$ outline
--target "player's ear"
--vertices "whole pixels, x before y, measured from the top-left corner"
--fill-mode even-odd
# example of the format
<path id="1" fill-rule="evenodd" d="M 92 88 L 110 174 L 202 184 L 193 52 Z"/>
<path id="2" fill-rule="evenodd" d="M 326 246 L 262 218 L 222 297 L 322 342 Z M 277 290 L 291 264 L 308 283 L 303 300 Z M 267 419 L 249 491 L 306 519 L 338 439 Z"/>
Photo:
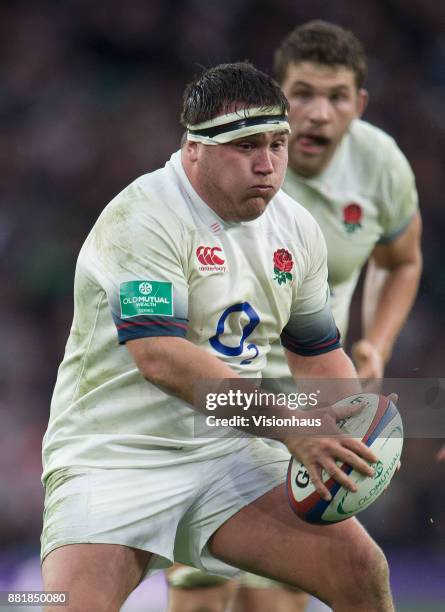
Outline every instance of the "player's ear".
<path id="1" fill-rule="evenodd" d="M 197 161 L 198 157 L 198 144 L 200 143 L 189 141 L 191 140 L 186 140 L 184 144 L 184 151 L 188 159 L 192 162 L 193 162 Z"/>
<path id="2" fill-rule="evenodd" d="M 357 118 L 360 118 L 363 114 L 367 106 L 369 98 L 369 95 L 367 90 L 363 88 L 358 89 L 357 104 Z"/>

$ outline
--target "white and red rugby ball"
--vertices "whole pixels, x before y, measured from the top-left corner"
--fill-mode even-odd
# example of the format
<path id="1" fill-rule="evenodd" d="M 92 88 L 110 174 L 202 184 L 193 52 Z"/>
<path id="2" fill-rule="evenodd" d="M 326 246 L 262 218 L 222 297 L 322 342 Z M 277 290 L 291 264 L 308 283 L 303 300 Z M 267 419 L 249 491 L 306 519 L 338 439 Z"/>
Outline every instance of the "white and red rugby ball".
<path id="1" fill-rule="evenodd" d="M 333 409 L 365 402 L 365 407 L 357 414 L 339 421 L 337 425 L 342 432 L 352 437 L 359 439 L 371 449 L 379 460 L 373 467 L 375 472 L 371 477 L 360 474 L 345 464 L 338 464 L 357 486 L 357 492 L 351 492 L 342 487 L 339 483 L 323 471 L 323 481 L 333 497 L 330 502 L 322 499 L 311 482 L 305 466 L 294 458 L 290 460 L 287 477 L 287 495 L 292 509 L 301 518 L 309 523 L 320 524 L 328 524 L 338 522 L 353 516 L 371 505 L 384 491 L 393 477 L 400 460 L 403 444 L 403 425 L 399 412 L 393 402 L 381 395 L 364 393 L 345 398 L 335 403 Z"/>

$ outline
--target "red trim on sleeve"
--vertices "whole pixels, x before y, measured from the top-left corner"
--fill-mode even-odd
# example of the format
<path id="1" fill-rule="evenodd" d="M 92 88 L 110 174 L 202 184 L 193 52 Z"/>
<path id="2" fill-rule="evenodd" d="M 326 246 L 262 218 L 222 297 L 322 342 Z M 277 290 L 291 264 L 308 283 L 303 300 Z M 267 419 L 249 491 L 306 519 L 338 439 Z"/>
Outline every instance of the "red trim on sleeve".
<path id="1" fill-rule="evenodd" d="M 133 321 L 135 322 L 124 323 L 117 326 L 117 329 L 122 329 L 135 326 L 152 326 L 154 325 L 168 327 L 178 327 L 183 329 L 187 329 L 187 325 L 185 324 L 173 322 L 159 322 L 161 321 L 153 322 L 139 322 Z"/>

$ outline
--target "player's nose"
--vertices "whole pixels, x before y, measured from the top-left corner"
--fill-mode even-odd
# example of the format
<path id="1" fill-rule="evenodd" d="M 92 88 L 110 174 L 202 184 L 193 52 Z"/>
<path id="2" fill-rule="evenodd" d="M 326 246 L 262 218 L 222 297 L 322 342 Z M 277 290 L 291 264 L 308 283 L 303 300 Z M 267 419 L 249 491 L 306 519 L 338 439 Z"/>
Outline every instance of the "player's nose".
<path id="1" fill-rule="evenodd" d="M 254 165 L 254 171 L 263 174 L 269 174 L 274 171 L 274 167 L 272 161 L 272 156 L 270 150 L 267 148 L 262 148 L 257 151 L 255 158 Z"/>
<path id="2" fill-rule="evenodd" d="M 309 108 L 308 115 L 309 120 L 314 123 L 319 124 L 325 123 L 329 121 L 331 109 L 329 101 L 325 96 L 319 96 L 314 98 Z"/>

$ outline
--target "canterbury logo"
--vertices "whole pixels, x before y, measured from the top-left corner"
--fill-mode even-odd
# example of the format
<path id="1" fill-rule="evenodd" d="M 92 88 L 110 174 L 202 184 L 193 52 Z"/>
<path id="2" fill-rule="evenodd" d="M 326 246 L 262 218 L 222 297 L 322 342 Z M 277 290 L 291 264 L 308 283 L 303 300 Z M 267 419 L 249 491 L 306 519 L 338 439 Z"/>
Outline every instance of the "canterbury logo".
<path id="1" fill-rule="evenodd" d="M 206 266 L 222 266 L 226 261 L 220 257 L 216 254 L 217 252 L 222 253 L 222 249 L 219 247 L 215 247 L 199 246 L 196 251 L 197 258 L 200 263 Z"/>

